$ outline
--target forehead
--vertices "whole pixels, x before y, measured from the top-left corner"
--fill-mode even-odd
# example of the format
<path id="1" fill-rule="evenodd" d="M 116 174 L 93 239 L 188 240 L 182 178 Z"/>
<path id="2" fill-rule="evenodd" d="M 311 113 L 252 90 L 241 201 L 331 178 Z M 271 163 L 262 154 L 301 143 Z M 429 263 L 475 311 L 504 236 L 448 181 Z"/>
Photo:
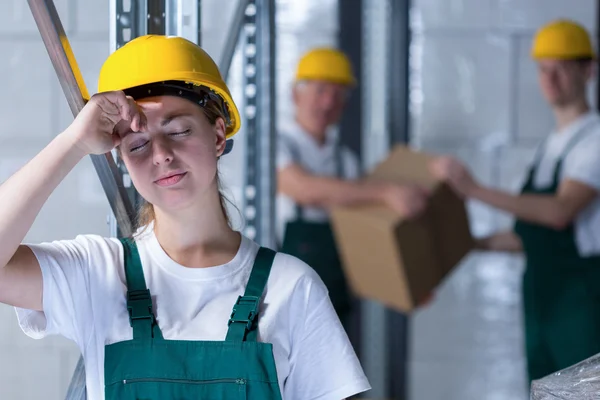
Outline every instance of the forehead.
<path id="1" fill-rule="evenodd" d="M 188 119 L 200 122 L 204 121 L 205 117 L 200 106 L 189 100 L 175 96 L 159 96 L 142 99 L 137 102 L 144 111 L 149 125 L 159 125 L 163 126 L 167 124 L 178 117 L 182 116 Z"/>
<path id="2" fill-rule="evenodd" d="M 346 91 L 347 87 L 344 85 L 332 82 L 321 80 L 311 80 L 309 81 L 305 81 L 305 85 L 313 89 L 320 90 L 342 91 Z"/>
<path id="3" fill-rule="evenodd" d="M 200 107 L 189 100 L 175 96 L 155 96 L 153 97 L 149 97 L 137 100 L 136 101 L 145 112 L 147 116 L 154 115 L 152 116 L 158 117 L 177 111 L 184 111 L 189 113 L 196 112 L 201 112 Z"/>
<path id="4" fill-rule="evenodd" d="M 571 60 L 547 59 L 543 59 L 538 61 L 538 66 L 544 69 L 568 70 L 576 70 L 580 66 L 579 62 Z"/>
<path id="5" fill-rule="evenodd" d="M 170 123 L 177 120 L 184 120 L 202 123 L 205 119 L 204 114 L 199 106 L 186 99 L 174 96 L 156 96 L 142 99 L 136 101 L 146 117 L 148 126 L 150 131 L 157 130 L 163 130 L 160 128 L 165 128 Z M 121 121 L 116 125 L 116 130 L 119 134 L 123 138 L 132 132 L 128 121 Z"/>

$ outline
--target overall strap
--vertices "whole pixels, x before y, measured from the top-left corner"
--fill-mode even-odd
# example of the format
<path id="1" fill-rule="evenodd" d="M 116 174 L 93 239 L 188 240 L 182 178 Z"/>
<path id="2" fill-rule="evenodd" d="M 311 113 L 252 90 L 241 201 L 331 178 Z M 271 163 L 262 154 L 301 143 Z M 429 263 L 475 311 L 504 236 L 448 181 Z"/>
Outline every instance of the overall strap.
<path id="1" fill-rule="evenodd" d="M 243 296 L 239 296 L 235 305 L 228 323 L 229 328 L 226 337 L 226 341 L 257 341 L 257 326 L 260 300 L 263 294 L 270 272 L 276 252 L 265 247 L 261 247 L 258 252 Z"/>
<path id="2" fill-rule="evenodd" d="M 123 246 L 124 254 L 124 267 L 127 284 L 127 307 L 130 319 L 130 324 L 133 329 L 133 339 L 162 339 L 162 334 L 156 322 L 150 291 L 147 288 L 137 246 L 133 239 L 125 238 L 120 239 Z"/>

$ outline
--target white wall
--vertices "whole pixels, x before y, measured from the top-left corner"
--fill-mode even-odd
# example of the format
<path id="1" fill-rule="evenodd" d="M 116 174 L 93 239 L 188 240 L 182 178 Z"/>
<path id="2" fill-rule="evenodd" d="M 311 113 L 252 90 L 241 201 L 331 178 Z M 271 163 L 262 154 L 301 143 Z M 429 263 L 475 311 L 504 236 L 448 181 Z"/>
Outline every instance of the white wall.
<path id="1" fill-rule="evenodd" d="M 526 165 L 531 158 L 535 143 L 549 133 L 553 125 L 553 118 L 538 90 L 534 63 L 529 59 L 529 49 L 534 32 L 540 25 L 558 17 L 570 17 L 594 31 L 597 12 L 595 0 L 414 0 L 412 14 L 413 29 L 411 115 L 413 143 L 423 149 L 456 155 L 469 164 L 477 178 L 488 184 L 515 191 L 520 187 Z M 473 400 L 528 399 L 522 338 L 520 289 L 522 261 L 519 257 L 474 254 L 466 259 L 443 285 L 434 304 L 415 315 L 411 331 L 410 398 L 416 400 Z M 473 231 L 478 236 L 510 227 L 512 222 L 508 216 L 477 203 L 469 203 Z M 596 93 L 594 84 L 589 94 Z"/>

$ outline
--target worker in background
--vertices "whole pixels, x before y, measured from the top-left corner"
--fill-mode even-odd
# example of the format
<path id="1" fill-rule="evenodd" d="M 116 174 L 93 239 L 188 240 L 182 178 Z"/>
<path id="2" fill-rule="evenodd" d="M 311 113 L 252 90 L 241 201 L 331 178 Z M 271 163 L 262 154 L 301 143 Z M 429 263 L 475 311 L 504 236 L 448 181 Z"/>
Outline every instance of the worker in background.
<path id="1" fill-rule="evenodd" d="M 475 181 L 465 166 L 457 160 L 441 157 L 433 162 L 432 169 L 441 178 L 447 180 L 463 197 L 480 201 L 514 215 L 516 222 L 514 230 L 495 234 L 479 241 L 479 248 L 494 251 L 524 251 L 527 263 L 523 279 L 523 295 L 528 371 L 530 380 L 537 379 L 574 364 L 600 352 L 600 201 L 598 194 L 600 187 L 600 118 L 597 112 L 592 110 L 586 98 L 586 86 L 594 72 L 595 56 L 588 33 L 578 23 L 559 19 L 543 27 L 536 34 L 532 48 L 532 57 L 537 62 L 539 82 L 543 95 L 554 113 L 555 127 L 538 149 L 521 192 L 517 195 L 487 187 Z"/>
<path id="2" fill-rule="evenodd" d="M 408 217 L 416 215 L 424 209 L 427 197 L 420 189 L 391 183 L 370 183 L 359 179 L 360 169 L 358 158 L 346 147 L 340 144 L 336 127 L 352 89 L 356 84 L 350 61 L 341 51 L 331 48 L 316 48 L 306 53 L 299 61 L 293 86 L 294 120 L 278 134 L 277 167 L 278 194 L 277 199 L 278 237 L 282 251 L 300 258 L 316 270 L 328 288 L 330 297 L 339 316 L 344 322 L 350 309 L 350 301 L 348 288 L 329 220 L 329 210 L 336 206 L 349 206 L 369 203 L 386 205 L 400 214 Z"/>
<path id="3" fill-rule="evenodd" d="M 90 400 L 113 399 L 239 399 L 258 400 L 307 399 L 341 400 L 371 388 L 328 297 L 327 290 L 314 270 L 296 258 L 264 248 L 230 227 L 218 182 L 218 161 L 228 150 L 227 142 L 240 130 L 240 115 L 215 63 L 205 51 L 185 38 L 147 35 L 133 39 L 110 55 L 101 69 L 98 92 L 86 104 L 72 124 L 21 169 L 0 186 L 0 302 L 15 306 L 22 331 L 36 339 L 57 333 L 77 343 L 85 362 L 87 396 Z M 145 201 L 140 217 L 140 227 L 131 238 L 114 238 L 82 234 L 73 239 L 39 244 L 21 244 L 43 204 L 75 165 L 89 154 L 105 154 L 117 147 L 136 188 Z"/>

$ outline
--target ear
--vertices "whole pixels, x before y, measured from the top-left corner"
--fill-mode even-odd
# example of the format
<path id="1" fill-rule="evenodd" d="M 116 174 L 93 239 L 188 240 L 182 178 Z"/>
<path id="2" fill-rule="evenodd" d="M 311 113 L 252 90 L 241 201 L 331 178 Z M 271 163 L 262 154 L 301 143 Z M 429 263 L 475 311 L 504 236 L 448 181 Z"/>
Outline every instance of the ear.
<path id="1" fill-rule="evenodd" d="M 214 126 L 215 136 L 215 141 L 217 156 L 220 157 L 223 153 L 225 149 L 226 145 L 226 126 L 223 118 L 219 118 L 216 119 Z"/>

